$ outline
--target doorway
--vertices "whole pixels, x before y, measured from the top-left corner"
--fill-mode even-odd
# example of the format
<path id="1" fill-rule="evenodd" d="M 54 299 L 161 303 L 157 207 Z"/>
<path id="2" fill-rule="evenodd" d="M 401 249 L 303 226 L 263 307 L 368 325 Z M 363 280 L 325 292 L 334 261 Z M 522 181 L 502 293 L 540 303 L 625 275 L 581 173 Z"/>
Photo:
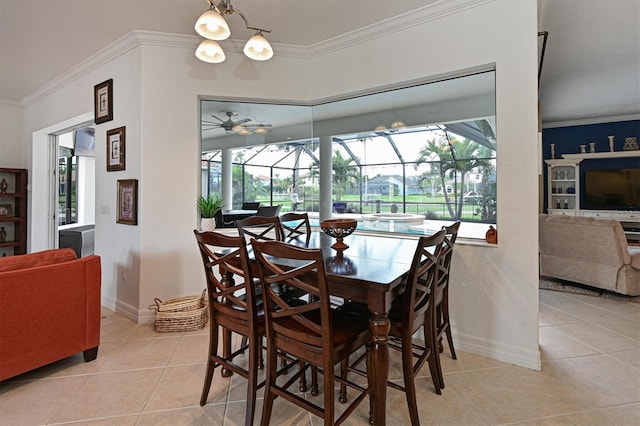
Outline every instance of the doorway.
<path id="1" fill-rule="evenodd" d="M 95 203 L 95 132 L 93 127 L 87 126 L 73 129 L 57 136 L 57 159 L 55 167 L 57 168 L 56 213 L 58 248 L 73 248 L 79 258 L 94 253 Z"/>
<path id="2" fill-rule="evenodd" d="M 60 182 L 58 173 L 60 137 L 68 133 L 71 142 L 64 142 L 63 146 L 67 145 L 74 146 L 73 137 L 73 132 L 79 128 L 94 127 L 93 112 L 91 111 L 34 132 L 32 136 L 32 165 L 29 178 L 31 189 L 28 212 L 29 218 L 28 252 L 59 248 L 59 231 L 58 227 Z M 85 167 L 78 167 L 76 180 L 85 184 L 86 191 L 79 191 L 77 203 L 85 207 L 77 210 L 77 224 L 95 223 L 95 158 L 90 156 L 91 160 L 86 162 Z"/>

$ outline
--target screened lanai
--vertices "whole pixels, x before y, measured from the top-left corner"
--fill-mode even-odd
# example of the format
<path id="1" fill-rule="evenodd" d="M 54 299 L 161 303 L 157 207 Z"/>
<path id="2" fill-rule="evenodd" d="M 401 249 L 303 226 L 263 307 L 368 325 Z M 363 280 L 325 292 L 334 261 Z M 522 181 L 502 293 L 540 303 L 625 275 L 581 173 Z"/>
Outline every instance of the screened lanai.
<path id="1" fill-rule="evenodd" d="M 225 193 L 225 209 L 238 209 L 244 202 L 259 202 L 263 205 L 281 205 L 281 212 L 305 211 L 316 221 L 330 217 L 348 216 L 358 219 L 359 229 L 377 232 L 424 234 L 441 224 L 460 220 L 482 230 L 497 222 L 496 172 L 497 148 L 494 93 L 470 93 L 454 100 L 441 94 L 425 99 L 423 95 L 410 97 L 412 104 L 399 105 L 397 99 L 419 93 L 427 87 L 434 93 L 433 84 L 408 88 L 313 106 L 262 104 L 232 101 L 203 101 L 202 194 Z M 448 109 L 451 117 L 469 115 L 469 119 L 432 122 L 438 111 Z M 292 111 L 305 118 L 294 125 L 281 119 Z M 384 102 L 367 98 L 383 95 L 395 107 L 379 109 Z M 368 110 L 347 112 L 350 104 L 369 105 Z M 482 79 L 493 81 L 493 73 L 484 73 Z M 485 231 L 476 231 L 478 237 Z"/>

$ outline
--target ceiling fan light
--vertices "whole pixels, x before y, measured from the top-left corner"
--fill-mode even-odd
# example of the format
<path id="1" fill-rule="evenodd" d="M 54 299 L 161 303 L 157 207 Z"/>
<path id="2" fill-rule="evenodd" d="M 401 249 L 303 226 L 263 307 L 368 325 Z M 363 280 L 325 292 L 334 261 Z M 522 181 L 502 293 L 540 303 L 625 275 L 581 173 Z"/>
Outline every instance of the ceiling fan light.
<path id="1" fill-rule="evenodd" d="M 374 130 L 380 132 L 388 130 L 386 126 L 382 124 L 380 124 L 376 126 Z"/>
<path id="2" fill-rule="evenodd" d="M 273 50 L 270 44 L 264 36 L 259 32 L 247 41 L 244 47 L 243 51 L 245 55 L 251 59 L 259 61 L 264 61 L 270 59 L 273 55 Z"/>
<path id="3" fill-rule="evenodd" d="M 270 131 L 266 128 L 262 126 L 260 126 L 256 128 L 255 127 L 254 132 L 257 134 L 264 134 L 269 132 Z"/>
<path id="4" fill-rule="evenodd" d="M 239 135 L 250 135 L 253 133 L 250 130 L 244 127 L 242 127 L 238 132 Z"/>
<path id="5" fill-rule="evenodd" d="M 231 33 L 228 24 L 222 16 L 212 8 L 203 13 L 196 22 L 195 27 L 196 32 L 203 37 L 212 40 L 223 40 L 228 38 Z"/>
<path id="6" fill-rule="evenodd" d="M 401 120 L 396 120 L 392 123 L 391 124 L 391 128 L 396 129 L 402 129 L 406 127 L 406 124 Z"/>
<path id="7" fill-rule="evenodd" d="M 207 39 L 201 42 L 198 47 L 196 51 L 196 57 L 201 60 L 205 62 L 212 63 L 219 63 L 223 62 L 226 58 L 225 54 L 220 45 L 216 41 Z"/>

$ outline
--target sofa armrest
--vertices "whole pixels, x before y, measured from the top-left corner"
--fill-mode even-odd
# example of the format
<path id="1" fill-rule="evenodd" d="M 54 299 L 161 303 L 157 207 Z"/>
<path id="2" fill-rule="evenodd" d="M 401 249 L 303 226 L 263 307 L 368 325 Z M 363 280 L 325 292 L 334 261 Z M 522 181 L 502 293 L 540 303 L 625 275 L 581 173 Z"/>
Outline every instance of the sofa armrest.
<path id="1" fill-rule="evenodd" d="M 84 265 L 86 289 L 86 312 L 85 321 L 86 321 L 85 344 L 86 349 L 97 347 L 100 342 L 101 304 L 101 260 L 99 256 L 95 255 L 91 255 L 78 259 L 78 262 Z"/>
<path id="2" fill-rule="evenodd" d="M 640 247 L 628 247 L 628 249 L 630 256 L 630 266 L 635 269 L 640 270 Z"/>

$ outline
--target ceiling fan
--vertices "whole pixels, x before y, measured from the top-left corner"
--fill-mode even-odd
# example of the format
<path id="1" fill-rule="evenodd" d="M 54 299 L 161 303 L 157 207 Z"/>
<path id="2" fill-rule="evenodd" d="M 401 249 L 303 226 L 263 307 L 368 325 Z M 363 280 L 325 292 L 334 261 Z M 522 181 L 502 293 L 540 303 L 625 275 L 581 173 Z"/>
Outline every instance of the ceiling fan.
<path id="1" fill-rule="evenodd" d="M 211 121 L 203 120 L 203 130 L 209 130 L 219 128 L 225 129 L 226 134 L 235 134 L 248 135 L 254 133 L 262 134 L 270 132 L 271 124 L 244 124 L 253 120 L 248 117 L 234 121 L 234 118 L 240 114 L 233 111 L 220 111 L 227 116 L 226 121 L 213 114 L 210 115 L 217 121 Z"/>

